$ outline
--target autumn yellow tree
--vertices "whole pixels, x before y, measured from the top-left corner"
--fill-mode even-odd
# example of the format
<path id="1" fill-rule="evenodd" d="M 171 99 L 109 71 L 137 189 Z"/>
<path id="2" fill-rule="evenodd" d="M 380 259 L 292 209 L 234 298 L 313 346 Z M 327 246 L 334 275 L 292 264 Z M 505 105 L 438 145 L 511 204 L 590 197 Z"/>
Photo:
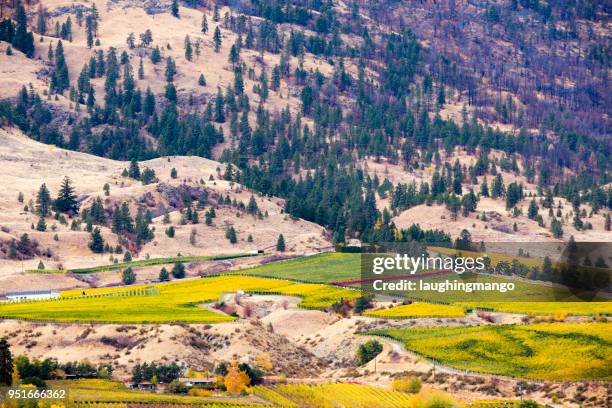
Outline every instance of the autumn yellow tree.
<path id="1" fill-rule="evenodd" d="M 246 372 L 240 370 L 237 361 L 233 361 L 228 368 L 227 376 L 225 376 L 224 383 L 226 387 L 227 392 L 233 394 L 239 394 L 244 391 L 249 384 L 250 383 L 250 379 Z"/>

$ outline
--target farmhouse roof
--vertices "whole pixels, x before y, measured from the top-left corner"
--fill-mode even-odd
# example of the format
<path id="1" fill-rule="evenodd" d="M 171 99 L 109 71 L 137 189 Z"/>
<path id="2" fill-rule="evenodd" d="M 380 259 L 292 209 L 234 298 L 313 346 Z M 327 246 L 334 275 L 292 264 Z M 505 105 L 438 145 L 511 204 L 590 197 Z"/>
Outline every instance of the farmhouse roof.
<path id="1" fill-rule="evenodd" d="M 20 296 L 37 295 L 41 295 L 48 294 L 57 293 L 56 291 L 48 290 L 37 290 L 35 291 L 23 291 L 7 292 L 6 294 L 7 298 L 9 296 Z"/>

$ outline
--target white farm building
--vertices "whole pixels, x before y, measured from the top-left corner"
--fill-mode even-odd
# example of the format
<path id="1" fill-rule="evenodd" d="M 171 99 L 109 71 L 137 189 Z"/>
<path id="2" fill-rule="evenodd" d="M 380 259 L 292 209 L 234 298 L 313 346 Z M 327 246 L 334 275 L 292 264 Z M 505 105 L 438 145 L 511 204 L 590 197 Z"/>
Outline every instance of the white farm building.
<path id="1" fill-rule="evenodd" d="M 11 292 L 7 292 L 5 295 L 6 301 L 11 302 L 19 302 L 28 301 L 45 300 L 56 299 L 60 297 L 60 292 L 51 290 L 41 290 L 37 291 L 31 291 Z"/>

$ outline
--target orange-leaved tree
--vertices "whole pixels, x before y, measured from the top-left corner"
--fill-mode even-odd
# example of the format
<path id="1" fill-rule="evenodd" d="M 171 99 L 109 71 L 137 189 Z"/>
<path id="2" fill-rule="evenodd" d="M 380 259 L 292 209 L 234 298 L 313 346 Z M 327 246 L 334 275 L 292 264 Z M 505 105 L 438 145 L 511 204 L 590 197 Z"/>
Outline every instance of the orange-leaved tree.
<path id="1" fill-rule="evenodd" d="M 233 361 L 228 368 L 227 376 L 226 374 L 224 381 L 228 393 L 235 394 L 239 394 L 244 391 L 249 384 L 250 383 L 250 379 L 246 372 L 240 370 L 237 361 Z"/>

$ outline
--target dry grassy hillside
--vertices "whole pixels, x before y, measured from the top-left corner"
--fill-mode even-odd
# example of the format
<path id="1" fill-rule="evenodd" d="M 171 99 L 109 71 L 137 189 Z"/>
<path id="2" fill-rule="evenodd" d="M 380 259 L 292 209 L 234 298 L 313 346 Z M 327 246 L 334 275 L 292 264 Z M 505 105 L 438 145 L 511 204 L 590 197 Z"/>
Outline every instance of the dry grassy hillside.
<path id="1" fill-rule="evenodd" d="M 37 242 L 41 250 L 49 249 L 50 257 L 38 256 L 22 261 L 3 259 L 0 268 L 0 279 L 12 286 L 24 284 L 33 277 L 15 278 L 24 270 L 36 268 L 41 259 L 47 268 L 74 268 L 110 264 L 109 254 L 95 254 L 87 247 L 91 235 L 83 229 L 75 231 L 50 217 L 46 220 L 48 228 L 46 232 L 31 230 L 31 223 L 37 224 L 39 218 L 30 211 L 24 211 L 24 206 L 34 204 L 39 186 L 45 182 L 53 197 L 57 194 L 63 176 L 71 177 L 82 208 L 88 208 L 96 197 L 101 197 L 107 210 L 122 202 L 128 202 L 133 217 L 137 207 L 152 211 L 155 237 L 141 248 L 134 259 L 176 256 L 179 252 L 183 255 L 213 255 L 238 253 L 258 249 L 273 251 L 279 234 L 283 234 L 287 244 L 287 251 L 293 253 L 312 253 L 330 246 L 322 227 L 312 223 L 294 219 L 283 213 L 282 199 L 254 196 L 261 213 L 268 215 L 260 218 L 229 205 L 217 205 L 218 196 L 230 197 L 246 205 L 253 194 L 240 186 L 223 180 L 224 166 L 214 161 L 196 157 L 166 157 L 140 163 L 142 168 L 148 167 L 155 170 L 159 181 L 145 186 L 140 182 L 121 176 L 122 171 L 130 163 L 114 161 L 76 152 L 68 151 L 35 142 L 15 130 L 0 130 L 0 166 L 11 169 L 3 178 L 0 194 L 2 241 L 17 239 L 24 233 Z M 208 195 L 207 209 L 200 209 L 199 224 L 180 225 L 180 207 L 174 208 L 173 193 L 183 186 L 189 186 Z M 55 287 L 65 287 L 80 283 L 63 276 L 49 276 L 44 279 L 48 282 L 57 280 Z M 105 242 L 116 246 L 118 237 L 107 227 L 101 227 Z M 217 215 L 209 227 L 204 222 L 204 211 L 214 205 Z M 225 237 L 225 229 L 231 225 L 236 229 L 238 242 L 232 245 Z M 175 238 L 169 238 L 163 231 L 171 225 L 176 228 Z M 163 224 L 163 208 L 168 209 L 171 223 Z M 110 195 L 106 197 L 103 190 L 104 183 L 110 184 Z M 172 168 L 176 169 L 178 176 L 175 180 L 169 176 Z M 191 231 L 195 231 L 195 243 L 190 242 Z M 19 193 L 24 195 L 24 203 L 18 201 Z M 252 234 L 252 242 L 248 242 L 248 235 Z"/>
<path id="2" fill-rule="evenodd" d="M 176 60 L 177 72 L 174 83 L 181 102 L 186 103 L 190 94 L 196 102 L 190 109 L 198 111 L 204 108 L 206 102 L 214 98 L 218 87 L 224 89 L 233 83 L 233 68 L 228 59 L 230 48 L 236 41 L 238 35 L 223 27 L 223 15 L 234 12 L 228 7 L 220 7 L 221 22 L 214 22 L 211 8 L 198 10 L 186 7 L 180 7 L 180 20 L 169 14 L 171 0 L 159 0 L 152 2 L 157 8 L 149 15 L 141 3 L 121 0 L 100 0 L 95 2 L 82 1 L 47 0 L 42 2 L 47 12 L 50 35 L 53 31 L 56 23 L 63 24 L 70 15 L 73 21 L 72 41 L 62 41 L 71 80 L 75 80 L 83 67 L 98 50 L 106 51 L 113 46 L 119 55 L 126 50 L 136 71 L 141 57 L 145 73 L 143 81 L 138 79 L 135 71 L 136 85 L 144 91 L 149 85 L 156 95 L 163 94 L 165 86 L 165 58 L 169 56 Z M 16 96 L 22 86 L 32 84 L 35 90 L 41 93 L 48 91 L 52 66 L 47 57 L 49 44 L 56 46 L 58 39 L 48 35 L 43 36 L 36 35 L 34 60 L 30 60 L 17 50 L 9 58 L 5 52 L 6 44 L 0 42 L 0 86 L 3 96 Z M 266 52 L 261 53 L 245 48 L 241 52 L 241 57 L 247 68 L 255 71 L 255 77 L 250 78 L 245 71 L 244 88 L 253 105 L 259 103 L 261 97 L 252 90 L 263 66 L 269 73 L 282 56 Z M 266 104 L 280 111 L 288 106 L 294 114 L 299 111 L 299 87 L 282 79 L 279 91 L 271 92 Z M 94 3 L 99 11 L 100 18 L 97 38 L 100 44 L 88 49 L 84 22 L 81 27 L 75 23 L 75 9 L 89 10 Z M 312 55 L 302 61 L 305 69 L 311 71 L 318 70 L 326 76 L 332 75 L 333 66 L 324 59 Z M 200 55 L 195 54 L 191 62 L 185 58 L 184 41 L 187 34 L 194 45 L 199 42 Z M 50 100 L 51 104 L 67 109 L 74 109 L 67 93 Z M 152 30 L 153 42 L 149 47 L 138 46 L 138 36 L 148 29 Z M 222 30 L 222 44 L 218 53 L 214 51 L 213 34 L 217 26 Z M 98 78 L 91 81 L 97 95 L 104 96 L 104 78 Z M 151 51 L 156 45 L 161 49 L 162 63 L 154 64 L 150 60 Z M 135 35 L 137 46 L 132 50 L 125 41 L 131 32 Z M 200 26 L 203 14 L 206 14 L 209 27 L 207 33 L 201 33 Z M 32 6 L 29 11 L 31 21 L 36 21 L 37 7 Z M 215 146 L 215 154 L 219 156 L 228 143 Z M 346 69 L 355 74 L 356 66 L 347 60 Z M 206 86 L 198 86 L 199 74 L 205 75 Z M 298 65 L 298 59 L 291 56 L 290 61 L 293 67 Z M 252 110 L 249 119 L 254 123 L 255 115 Z M 283 27 L 283 32 L 290 32 L 291 26 Z M 228 124 L 224 124 L 224 131 L 228 133 Z"/>

